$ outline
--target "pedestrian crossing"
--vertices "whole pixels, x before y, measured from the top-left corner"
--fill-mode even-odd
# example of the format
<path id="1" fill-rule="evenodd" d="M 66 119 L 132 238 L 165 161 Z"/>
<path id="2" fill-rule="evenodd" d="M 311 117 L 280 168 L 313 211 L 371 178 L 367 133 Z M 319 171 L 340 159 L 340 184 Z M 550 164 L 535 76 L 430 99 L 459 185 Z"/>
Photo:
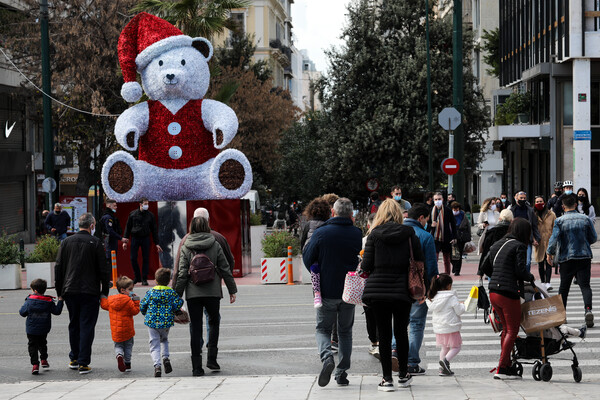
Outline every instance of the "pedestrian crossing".
<path id="1" fill-rule="evenodd" d="M 483 310 L 478 310 L 476 318 L 474 313 L 463 313 L 461 335 L 463 339 L 462 351 L 451 361 L 451 368 L 461 374 L 470 374 L 481 376 L 497 366 L 500 354 L 500 337 L 498 333 L 494 333 L 490 325 L 483 322 Z M 571 337 L 567 339 L 575 344 L 574 350 L 583 373 L 583 381 L 598 380 L 600 376 L 600 345 L 600 313 L 596 313 L 595 327 L 587 330 L 587 337 L 583 340 L 577 337 Z M 432 312 L 427 317 L 424 339 L 420 352 L 420 356 L 422 360 L 421 366 L 431 371 L 438 371 L 439 350 L 436 346 L 435 335 L 432 328 Z M 570 292 L 566 311 L 568 326 L 578 329 L 584 324 L 584 306 L 582 297 L 578 286 L 573 284 Z M 572 380 L 571 364 L 573 355 L 567 350 L 548 357 L 554 371 L 553 380 L 558 379 Z M 466 300 L 474 282 L 455 282 L 452 289 L 456 291 L 459 299 Z M 600 280 L 593 279 L 591 285 L 595 304 L 600 304 Z M 524 378 L 531 378 L 531 366 L 524 364 Z M 558 282 L 555 282 L 555 288 L 549 295 L 556 295 Z M 525 337 L 525 333 L 521 330 L 518 336 Z M 522 362 L 532 362 L 536 360 L 518 360 Z"/>

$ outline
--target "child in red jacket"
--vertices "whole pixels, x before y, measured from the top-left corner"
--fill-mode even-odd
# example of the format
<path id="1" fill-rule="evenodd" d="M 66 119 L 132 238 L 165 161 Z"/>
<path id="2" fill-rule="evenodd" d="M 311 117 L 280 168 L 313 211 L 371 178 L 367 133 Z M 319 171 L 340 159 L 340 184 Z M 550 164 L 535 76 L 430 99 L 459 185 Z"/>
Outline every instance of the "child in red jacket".
<path id="1" fill-rule="evenodd" d="M 131 370 L 131 357 L 135 334 L 133 316 L 139 313 L 140 298 L 133 293 L 134 282 L 125 275 L 117 279 L 116 286 L 119 293 L 108 297 L 101 296 L 101 307 L 109 311 L 111 331 L 119 371 L 123 372 Z"/>

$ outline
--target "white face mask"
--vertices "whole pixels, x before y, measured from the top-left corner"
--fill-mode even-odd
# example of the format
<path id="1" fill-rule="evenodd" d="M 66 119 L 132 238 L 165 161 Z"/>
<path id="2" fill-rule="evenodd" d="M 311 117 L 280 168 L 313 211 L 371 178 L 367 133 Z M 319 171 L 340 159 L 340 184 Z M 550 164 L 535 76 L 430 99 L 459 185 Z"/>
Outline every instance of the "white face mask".
<path id="1" fill-rule="evenodd" d="M 91 231 L 91 232 L 92 237 L 95 233 L 95 225 L 93 225 Z"/>
<path id="2" fill-rule="evenodd" d="M 493 205 L 490 206 L 492 207 L 490 207 L 492 211 L 495 211 L 497 207 L 494 203 Z"/>
<path id="3" fill-rule="evenodd" d="M 439 208 L 440 207 L 442 206 L 443 202 L 442 200 L 435 200 L 434 202 L 435 206 Z"/>
<path id="4" fill-rule="evenodd" d="M 460 211 L 454 211 L 453 209 L 453 213 L 456 217 L 457 216 L 460 214 Z"/>
<path id="5" fill-rule="evenodd" d="M 148 210 L 148 206 L 149 207 L 146 203 L 146 205 L 142 205 L 142 209 L 144 210 Z"/>

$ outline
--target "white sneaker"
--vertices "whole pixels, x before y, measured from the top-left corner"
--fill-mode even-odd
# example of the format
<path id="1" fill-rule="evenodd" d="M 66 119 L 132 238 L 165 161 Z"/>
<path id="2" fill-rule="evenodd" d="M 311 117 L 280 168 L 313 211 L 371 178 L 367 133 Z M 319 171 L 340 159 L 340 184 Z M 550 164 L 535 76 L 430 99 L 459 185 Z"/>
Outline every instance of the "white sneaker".
<path id="1" fill-rule="evenodd" d="M 379 345 L 370 345 L 368 350 L 369 354 L 373 355 L 375 358 L 380 359 Z"/>
<path id="2" fill-rule="evenodd" d="M 546 283 L 545 284 L 547 291 L 549 291 L 553 290 L 553 288 L 550 282 Z"/>

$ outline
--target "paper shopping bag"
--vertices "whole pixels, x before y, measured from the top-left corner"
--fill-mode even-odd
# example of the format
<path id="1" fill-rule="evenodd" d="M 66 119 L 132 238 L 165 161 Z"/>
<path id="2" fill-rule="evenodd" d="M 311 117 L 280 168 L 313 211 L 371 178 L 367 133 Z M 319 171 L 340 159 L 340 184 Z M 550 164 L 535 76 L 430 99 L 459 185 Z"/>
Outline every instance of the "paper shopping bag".
<path id="1" fill-rule="evenodd" d="M 468 297 L 464 303 L 466 312 L 476 312 L 477 308 L 478 298 L 478 286 L 472 286 L 472 287 Z"/>
<path id="2" fill-rule="evenodd" d="M 561 295 L 557 295 L 541 299 L 523 303 L 521 306 L 521 325 L 526 333 L 538 332 L 547 329 L 561 325 L 566 322 L 566 312 L 563 304 Z"/>

